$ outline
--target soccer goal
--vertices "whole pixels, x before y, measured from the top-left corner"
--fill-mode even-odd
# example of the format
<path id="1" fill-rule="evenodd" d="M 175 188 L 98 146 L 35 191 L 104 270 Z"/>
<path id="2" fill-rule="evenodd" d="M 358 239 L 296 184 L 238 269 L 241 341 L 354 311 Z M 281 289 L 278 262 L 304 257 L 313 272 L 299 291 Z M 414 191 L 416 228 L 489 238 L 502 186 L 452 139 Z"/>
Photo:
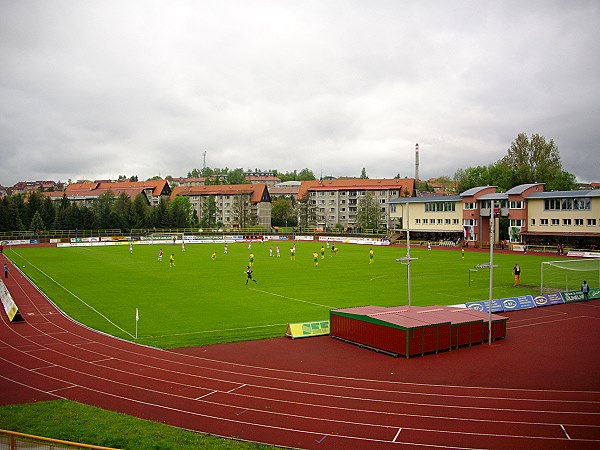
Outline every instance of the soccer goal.
<path id="1" fill-rule="evenodd" d="M 157 243 L 159 242 L 164 243 L 181 243 L 184 238 L 184 233 L 174 232 L 154 232 L 149 235 L 149 239 Z"/>
<path id="2" fill-rule="evenodd" d="M 575 290 L 579 290 L 584 279 L 592 287 L 600 287 L 600 259 L 578 259 L 574 260 L 548 261 L 541 263 L 541 294 L 564 291 Z"/>

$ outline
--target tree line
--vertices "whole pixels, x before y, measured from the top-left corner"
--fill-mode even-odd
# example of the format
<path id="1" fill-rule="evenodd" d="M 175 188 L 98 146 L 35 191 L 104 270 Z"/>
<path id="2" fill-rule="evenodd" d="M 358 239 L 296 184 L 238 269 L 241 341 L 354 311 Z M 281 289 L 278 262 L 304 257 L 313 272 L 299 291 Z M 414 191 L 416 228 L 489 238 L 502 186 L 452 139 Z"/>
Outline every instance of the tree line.
<path id="1" fill-rule="evenodd" d="M 127 194 L 114 195 L 111 191 L 107 191 L 91 202 L 89 206 L 76 202 L 72 202 L 64 196 L 57 202 L 39 192 L 35 191 L 25 195 L 20 194 L 4 197 L 0 202 L 0 231 L 32 231 L 36 233 L 48 230 L 60 230 L 119 229 L 123 230 L 151 228 L 186 228 L 199 226 L 198 221 L 192 205 L 187 197 L 180 196 L 170 201 L 163 201 L 153 208 L 149 206 L 146 200 L 141 193 L 132 200 Z"/>
<path id="2" fill-rule="evenodd" d="M 563 169 L 558 148 L 553 140 L 547 141 L 542 135 L 534 134 L 529 137 L 524 133 L 520 133 L 507 150 L 507 154 L 498 161 L 487 166 L 477 166 L 457 170 L 454 176 L 458 193 L 463 192 L 471 188 L 479 186 L 498 186 L 498 192 L 505 192 L 513 187 L 523 184 L 532 183 L 545 183 L 545 191 L 565 191 L 577 189 L 577 181 L 575 176 Z"/>

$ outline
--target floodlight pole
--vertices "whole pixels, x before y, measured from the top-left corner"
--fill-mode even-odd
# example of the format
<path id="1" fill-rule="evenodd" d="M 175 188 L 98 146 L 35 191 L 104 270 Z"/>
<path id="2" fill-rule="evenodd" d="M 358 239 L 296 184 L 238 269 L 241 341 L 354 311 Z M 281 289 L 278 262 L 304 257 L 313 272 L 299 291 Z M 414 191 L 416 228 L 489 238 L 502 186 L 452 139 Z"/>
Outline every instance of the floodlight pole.
<path id="1" fill-rule="evenodd" d="M 488 343 L 491 347 L 492 337 L 492 310 L 493 288 L 493 258 L 494 236 L 494 232 L 495 214 L 494 210 L 495 202 L 492 202 L 491 214 L 490 223 L 490 251 L 489 255 L 490 257 L 489 266 L 490 276 L 489 281 L 489 285 L 488 326 Z"/>
<path id="2" fill-rule="evenodd" d="M 406 206 L 407 212 L 406 217 L 407 215 L 407 277 L 408 299 L 408 306 L 411 306 L 411 268 L 410 264 L 411 260 L 410 253 L 410 233 L 409 210 L 409 203 L 407 200 Z"/>

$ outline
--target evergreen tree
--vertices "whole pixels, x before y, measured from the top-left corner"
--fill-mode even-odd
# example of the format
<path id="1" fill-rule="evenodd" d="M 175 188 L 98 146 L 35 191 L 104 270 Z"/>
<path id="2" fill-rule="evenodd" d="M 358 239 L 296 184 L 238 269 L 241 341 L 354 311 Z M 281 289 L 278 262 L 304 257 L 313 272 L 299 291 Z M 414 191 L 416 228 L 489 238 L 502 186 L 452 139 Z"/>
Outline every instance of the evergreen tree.
<path id="1" fill-rule="evenodd" d="M 135 198 L 130 204 L 128 210 L 128 221 L 130 228 L 135 229 L 139 229 L 146 228 L 148 219 L 149 211 L 149 207 L 146 199 L 143 194 L 138 194 Z"/>
<path id="2" fill-rule="evenodd" d="M 64 230 L 69 229 L 68 222 L 68 211 L 70 207 L 70 202 L 64 194 L 63 197 L 59 200 L 58 204 L 55 209 L 55 215 L 52 228 L 56 230 Z"/>
<path id="3" fill-rule="evenodd" d="M 170 201 L 168 206 L 171 226 L 177 228 L 189 228 L 192 220 L 192 215 L 194 214 L 194 210 L 187 196 L 177 196 L 171 201 Z"/>
<path id="4" fill-rule="evenodd" d="M 108 190 L 103 193 L 96 199 L 94 201 L 92 205 L 92 210 L 94 214 L 96 223 L 96 227 L 100 229 L 109 229 L 114 228 L 113 223 L 113 217 L 111 217 L 112 205 L 115 197 L 112 191 Z"/>
<path id="5" fill-rule="evenodd" d="M 32 220 L 29 227 L 34 233 L 39 234 L 39 232 L 46 229 L 43 220 L 39 211 L 36 211 L 33 216 Z"/>
<path id="6" fill-rule="evenodd" d="M 25 209 L 26 213 L 23 217 L 23 222 L 29 224 L 32 220 L 36 212 L 40 211 L 43 201 L 43 195 L 37 190 L 30 193 L 27 197 L 27 202 L 25 205 Z"/>
<path id="7" fill-rule="evenodd" d="M 128 214 L 131 203 L 130 197 L 126 193 L 122 193 L 112 202 L 111 211 L 111 228 L 130 229 L 129 218 Z"/>
<path id="8" fill-rule="evenodd" d="M 6 217 L 7 223 L 7 230 L 14 231 L 23 231 L 25 228 L 23 222 L 21 218 L 21 213 L 19 209 L 19 205 L 22 205 L 22 196 L 18 195 L 9 198 L 8 203 L 8 208 Z"/>
<path id="9" fill-rule="evenodd" d="M 54 203 L 49 197 L 45 197 L 42 202 L 40 210 L 40 214 L 43 222 L 46 226 L 48 230 L 53 227 L 55 215 L 56 215 L 56 208 Z"/>

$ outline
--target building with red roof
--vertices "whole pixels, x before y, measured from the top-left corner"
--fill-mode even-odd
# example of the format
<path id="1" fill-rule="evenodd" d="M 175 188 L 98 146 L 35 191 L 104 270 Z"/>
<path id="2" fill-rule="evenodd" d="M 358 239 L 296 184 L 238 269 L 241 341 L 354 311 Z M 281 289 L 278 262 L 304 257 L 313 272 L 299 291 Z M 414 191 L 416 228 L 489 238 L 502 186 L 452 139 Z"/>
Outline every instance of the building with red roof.
<path id="1" fill-rule="evenodd" d="M 141 181 L 127 181 L 113 182 L 111 181 L 75 183 L 71 184 L 65 189 L 64 194 L 69 200 L 77 202 L 82 202 L 87 205 L 100 196 L 110 190 L 116 196 L 124 193 L 133 199 L 139 194 L 143 194 L 146 198 L 152 207 L 161 202 L 161 198 L 167 198 L 171 193 L 171 189 L 167 180 L 159 179 L 155 180 Z M 57 197 L 62 198 L 63 191 Z"/>
<path id="2" fill-rule="evenodd" d="M 174 188 L 171 194 L 172 199 L 178 196 L 187 196 L 196 211 L 199 221 L 201 222 L 209 204 L 208 202 L 214 201 L 216 222 L 221 224 L 227 228 L 246 228 L 253 225 L 257 225 L 267 229 L 271 227 L 271 198 L 266 184 L 236 184 L 232 185 L 212 185 L 178 186 Z"/>
<path id="3" fill-rule="evenodd" d="M 340 225 L 345 228 L 352 228 L 356 226 L 358 210 L 360 201 L 368 192 L 372 194 L 380 209 L 379 224 L 381 228 L 390 228 L 392 224 L 389 201 L 401 197 L 411 197 L 415 195 L 415 180 L 411 178 L 373 179 L 352 179 L 314 180 L 302 181 L 298 194 L 298 200 L 307 202 L 314 213 L 310 215 L 315 218 L 315 226 L 325 228 Z"/>

